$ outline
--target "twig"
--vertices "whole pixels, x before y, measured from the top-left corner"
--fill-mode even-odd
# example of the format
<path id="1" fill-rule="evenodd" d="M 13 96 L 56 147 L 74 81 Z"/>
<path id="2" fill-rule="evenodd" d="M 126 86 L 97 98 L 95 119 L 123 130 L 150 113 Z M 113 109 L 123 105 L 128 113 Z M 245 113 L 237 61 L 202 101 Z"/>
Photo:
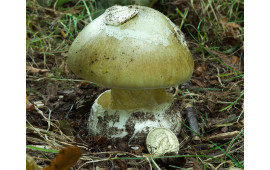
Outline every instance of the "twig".
<path id="1" fill-rule="evenodd" d="M 86 161 L 88 162 L 83 163 L 77 170 L 81 169 L 82 167 L 88 164 L 94 163 L 91 161 Z"/>
<path id="2" fill-rule="evenodd" d="M 197 141 L 200 140 L 199 133 L 200 135 L 200 131 L 199 131 L 197 119 L 196 112 L 193 106 L 192 107 L 192 103 L 191 105 L 190 103 L 186 105 L 187 115 L 187 117 L 191 130 L 192 128 L 192 132 L 193 140 Z"/>
<path id="3" fill-rule="evenodd" d="M 220 140 L 224 140 L 231 139 L 238 135 L 240 132 L 238 131 L 233 131 L 234 132 L 219 133 L 221 134 L 213 135 L 206 138 L 209 140 L 217 141 Z"/>

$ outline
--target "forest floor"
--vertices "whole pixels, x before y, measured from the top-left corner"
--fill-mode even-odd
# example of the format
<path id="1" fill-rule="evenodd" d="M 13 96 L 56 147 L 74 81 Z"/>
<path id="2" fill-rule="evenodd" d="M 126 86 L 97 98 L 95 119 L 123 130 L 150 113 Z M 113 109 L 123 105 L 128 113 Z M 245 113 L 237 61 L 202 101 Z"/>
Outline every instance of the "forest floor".
<path id="1" fill-rule="evenodd" d="M 31 156 L 40 167 L 47 167 L 55 157 L 57 152 L 63 148 L 71 145 L 79 147 L 83 154 L 72 169 L 126 169 L 130 168 L 139 169 L 193 169 L 226 169 L 230 167 L 244 168 L 244 41 L 244 2 L 240 0 L 225 1 L 219 0 L 198 1 L 186 0 L 169 0 L 158 1 L 153 7 L 169 17 L 176 25 L 180 27 L 185 36 L 189 48 L 194 58 L 194 72 L 190 80 L 176 87 L 167 90 L 175 96 L 175 104 L 180 105 L 183 119 L 181 131 L 179 135 L 180 149 L 179 154 L 170 157 L 156 158 L 151 162 L 146 146 L 138 146 L 139 149 L 135 150 L 128 146 L 127 141 L 120 143 L 112 143 L 103 136 L 93 137 L 87 135 L 87 123 L 92 105 L 97 96 L 107 89 L 99 87 L 92 83 L 81 79 L 71 72 L 66 64 L 68 50 L 73 41 L 80 31 L 90 22 L 89 13 L 95 13 L 97 8 L 95 1 L 73 1 L 67 0 L 57 1 L 27 0 L 26 47 L 27 52 L 26 57 L 27 108 L 26 125 L 27 154 Z M 199 139 L 194 140 L 187 118 L 185 106 L 191 103 L 196 113 L 200 131 Z"/>

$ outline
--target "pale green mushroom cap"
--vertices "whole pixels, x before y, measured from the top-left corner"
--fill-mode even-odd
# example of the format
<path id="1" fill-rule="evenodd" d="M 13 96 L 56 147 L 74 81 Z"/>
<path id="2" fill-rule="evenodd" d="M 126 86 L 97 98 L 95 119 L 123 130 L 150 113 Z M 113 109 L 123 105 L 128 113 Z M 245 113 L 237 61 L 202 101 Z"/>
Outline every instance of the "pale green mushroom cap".
<path id="1" fill-rule="evenodd" d="M 68 65 L 75 74 L 87 80 L 106 87 L 122 89 L 153 89 L 170 87 L 184 82 L 190 78 L 193 72 L 194 65 L 192 56 L 184 39 L 184 36 L 177 26 L 176 26 L 163 14 L 153 9 L 146 7 L 145 6 L 114 6 L 106 10 L 105 13 L 93 21 L 82 30 L 73 43 L 68 54 Z"/>

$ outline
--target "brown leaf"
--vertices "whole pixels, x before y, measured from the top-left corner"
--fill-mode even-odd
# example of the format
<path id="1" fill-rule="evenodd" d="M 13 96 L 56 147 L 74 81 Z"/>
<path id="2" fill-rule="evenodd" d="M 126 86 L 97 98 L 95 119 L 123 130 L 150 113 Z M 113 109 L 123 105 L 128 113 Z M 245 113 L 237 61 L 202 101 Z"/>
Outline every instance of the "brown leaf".
<path id="1" fill-rule="evenodd" d="M 48 167 L 43 168 L 43 170 L 67 170 L 75 164 L 79 159 L 82 155 L 82 153 L 81 151 L 78 147 L 74 146 L 69 146 L 61 150 L 60 151 L 56 157 L 51 163 Z"/>
<path id="2" fill-rule="evenodd" d="M 63 30 L 61 29 L 60 28 L 60 32 L 63 38 L 66 39 L 67 37 L 67 36 Z"/>
<path id="3" fill-rule="evenodd" d="M 202 66 L 198 66 L 196 69 L 196 71 L 203 72 L 207 71 L 206 70 L 206 69 L 205 65 L 200 65 Z"/>
<path id="4" fill-rule="evenodd" d="M 205 85 L 203 81 L 197 79 L 193 79 L 193 77 L 190 81 L 195 84 L 196 84 L 201 87 L 204 88 L 205 88 Z"/>
<path id="5" fill-rule="evenodd" d="M 118 159 L 117 161 L 116 159 L 116 163 L 119 165 L 120 169 L 125 170 L 127 169 L 127 164 L 125 160 Z"/>
<path id="6" fill-rule="evenodd" d="M 195 160 L 197 159 L 193 159 L 193 170 L 201 170 L 201 169 L 197 161 Z"/>
<path id="7" fill-rule="evenodd" d="M 29 111 L 34 111 L 35 110 L 35 106 L 29 101 L 27 94 L 26 95 L 26 110 Z"/>
<path id="8" fill-rule="evenodd" d="M 231 32 L 225 32 L 226 36 L 229 37 L 233 37 L 233 33 Z"/>
<path id="9" fill-rule="evenodd" d="M 233 62 L 237 62 L 238 59 L 233 56 L 233 58 L 231 58 L 227 55 L 219 51 L 214 50 L 210 50 L 212 53 L 218 56 L 219 56 L 220 59 L 226 64 L 236 70 L 240 69 L 239 68 L 238 63 L 237 65 L 233 64 Z M 240 63 L 240 58 L 239 61 Z"/>
<path id="10" fill-rule="evenodd" d="M 80 85 L 89 85 L 89 83 L 84 81 L 80 83 L 82 84 Z"/>
<path id="11" fill-rule="evenodd" d="M 225 43 L 229 44 L 233 46 L 237 45 L 238 42 L 239 44 L 239 40 L 235 38 L 232 36 L 228 36 L 223 39 L 223 43 Z"/>
<path id="12" fill-rule="evenodd" d="M 237 24 L 232 22 L 230 23 L 225 23 L 227 24 L 224 26 L 229 27 L 236 29 L 238 29 L 240 26 Z"/>
<path id="13" fill-rule="evenodd" d="M 49 70 L 45 69 L 41 69 L 35 68 L 31 66 L 26 66 L 26 71 L 29 71 L 31 73 L 42 73 L 49 72 Z"/>
<path id="14" fill-rule="evenodd" d="M 219 83 L 217 79 L 213 79 L 208 82 L 212 85 L 215 85 Z"/>
<path id="15" fill-rule="evenodd" d="M 234 46 L 238 43 L 241 42 L 240 37 L 241 37 L 241 33 L 240 26 L 238 24 L 234 23 L 227 23 L 225 24 L 226 32 L 226 36 L 223 40 L 223 42 L 231 44 L 233 46 Z"/>
<path id="16" fill-rule="evenodd" d="M 195 68 L 195 69 L 193 74 L 198 77 L 199 76 L 204 75 L 206 70 L 205 64 L 203 64 L 198 66 Z"/>
<path id="17" fill-rule="evenodd" d="M 240 63 L 240 58 L 237 56 L 232 56 L 231 61 L 232 64 L 235 65 Z"/>
<path id="18" fill-rule="evenodd" d="M 219 56 L 223 62 L 230 66 L 231 65 L 231 61 L 229 57 L 223 53 L 219 52 L 218 51 Z"/>

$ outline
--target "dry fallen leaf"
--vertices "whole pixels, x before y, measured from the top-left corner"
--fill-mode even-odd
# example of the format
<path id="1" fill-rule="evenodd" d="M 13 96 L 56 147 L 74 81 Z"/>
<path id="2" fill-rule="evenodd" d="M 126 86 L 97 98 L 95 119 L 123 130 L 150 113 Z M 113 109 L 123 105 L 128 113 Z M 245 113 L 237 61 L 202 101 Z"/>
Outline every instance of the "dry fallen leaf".
<path id="1" fill-rule="evenodd" d="M 230 23 L 226 23 L 226 27 L 232 27 L 230 28 L 238 29 L 240 26 L 237 24 L 232 22 Z"/>
<path id="2" fill-rule="evenodd" d="M 202 66 L 198 66 L 196 69 L 196 71 L 203 72 L 207 71 L 206 70 L 206 69 L 205 65 L 200 65 Z"/>
<path id="3" fill-rule="evenodd" d="M 35 106 L 29 101 L 27 94 L 26 95 L 26 110 L 29 111 L 34 111 L 35 110 Z"/>
<path id="4" fill-rule="evenodd" d="M 202 64 L 198 66 L 194 69 L 194 74 L 193 72 L 194 76 L 195 76 L 199 77 L 200 75 L 202 79 L 204 76 L 203 76 L 205 73 L 206 69 L 205 64 Z"/>
<path id="5" fill-rule="evenodd" d="M 63 30 L 61 29 L 60 28 L 60 32 L 63 38 L 66 39 L 67 37 L 67 36 Z"/>
<path id="6" fill-rule="evenodd" d="M 192 78 L 190 81 L 195 84 L 203 88 L 205 88 L 205 85 L 203 81 L 196 79 Z"/>
<path id="7" fill-rule="evenodd" d="M 120 160 L 115 160 L 118 165 L 120 168 L 121 169 L 125 170 L 124 169 L 126 170 L 127 169 L 127 165 L 126 160 L 124 160 L 118 159 Z"/>
<path id="8" fill-rule="evenodd" d="M 193 170 L 201 170 L 201 169 L 196 159 L 193 159 Z"/>
<path id="9" fill-rule="evenodd" d="M 233 22 L 229 22 L 229 19 L 225 17 L 224 17 L 222 18 L 221 18 L 219 22 L 224 28 L 226 30 L 224 39 L 223 40 L 224 43 L 227 43 L 233 46 L 238 45 L 236 44 L 242 41 L 238 38 L 241 37 L 241 26 Z"/>
<path id="10" fill-rule="evenodd" d="M 78 147 L 74 146 L 69 146 L 61 150 L 60 151 L 56 157 L 51 163 L 48 167 L 43 168 L 43 170 L 67 170 L 75 164 L 79 159 L 82 155 L 82 153 L 81 151 Z"/>
<path id="11" fill-rule="evenodd" d="M 209 81 L 209 82 L 211 85 L 215 85 L 219 83 L 217 79 L 212 79 L 210 80 Z"/>
<path id="12" fill-rule="evenodd" d="M 237 56 L 232 56 L 231 61 L 231 63 L 235 65 L 240 63 L 240 58 Z"/>
<path id="13" fill-rule="evenodd" d="M 238 64 L 233 64 L 236 63 L 238 62 L 238 60 L 236 57 L 238 56 L 234 56 L 231 58 L 227 55 L 219 51 L 214 50 L 210 50 L 213 54 L 217 55 L 225 64 L 231 67 L 236 70 L 240 69 L 239 68 Z M 240 58 L 239 61 L 240 63 Z"/>
<path id="14" fill-rule="evenodd" d="M 89 85 L 89 83 L 84 81 L 80 83 L 82 84 L 80 85 Z"/>

